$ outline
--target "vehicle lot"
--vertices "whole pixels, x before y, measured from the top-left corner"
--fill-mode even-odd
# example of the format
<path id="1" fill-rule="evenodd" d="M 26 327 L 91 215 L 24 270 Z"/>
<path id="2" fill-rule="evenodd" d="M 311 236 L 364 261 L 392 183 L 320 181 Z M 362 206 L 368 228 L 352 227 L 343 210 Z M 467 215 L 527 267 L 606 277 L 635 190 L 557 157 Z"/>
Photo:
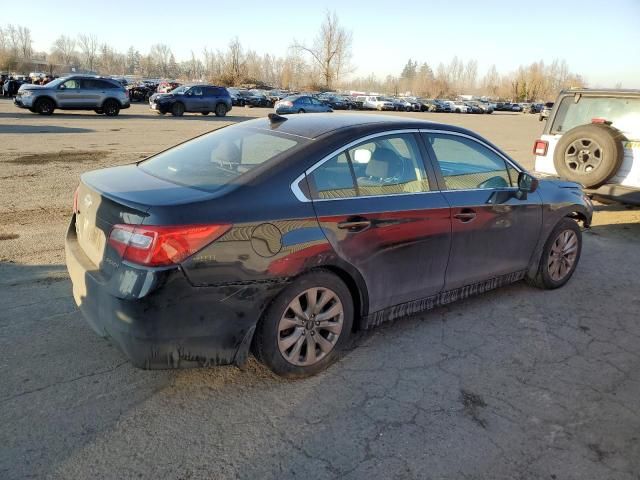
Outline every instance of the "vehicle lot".
<path id="1" fill-rule="evenodd" d="M 3 354 L 0 364 L 0 478 L 261 478 L 556 478 L 637 478 L 640 473 L 640 327 L 639 323 L 640 210 L 615 205 L 599 206 L 592 231 L 586 233 L 582 260 L 571 282 L 561 290 L 544 292 L 518 284 L 358 335 L 353 349 L 340 363 L 308 381 L 286 381 L 275 377 L 253 360 L 243 372 L 233 367 L 180 371 L 145 371 L 133 369 L 114 348 L 94 334 L 76 311 L 64 265 L 63 238 L 71 210 L 71 197 L 81 172 L 103 166 L 127 163 L 214 128 L 268 113 L 267 109 L 235 108 L 223 119 L 190 115 L 180 118 L 158 117 L 139 104 L 113 119 L 86 113 L 42 117 L 16 110 L 8 101 L 0 101 L 0 304 L 0 348 Z M 401 113 L 465 126 L 489 138 L 528 168 L 532 166 L 531 146 L 543 128 L 536 116 L 515 114 L 472 115 Z"/>

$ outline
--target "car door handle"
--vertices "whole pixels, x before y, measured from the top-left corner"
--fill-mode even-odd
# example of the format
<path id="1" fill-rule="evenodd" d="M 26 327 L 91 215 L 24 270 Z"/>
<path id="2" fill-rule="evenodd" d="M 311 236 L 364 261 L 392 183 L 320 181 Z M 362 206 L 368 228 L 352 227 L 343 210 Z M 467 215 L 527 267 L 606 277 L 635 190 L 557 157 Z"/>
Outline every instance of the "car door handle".
<path id="1" fill-rule="evenodd" d="M 462 223 L 466 223 L 471 221 L 475 219 L 477 215 L 473 210 L 469 209 L 463 209 L 458 213 L 454 214 L 454 218 L 459 219 Z"/>
<path id="2" fill-rule="evenodd" d="M 351 232 L 359 232 L 368 229 L 371 225 L 371 221 L 368 220 L 361 217 L 358 218 L 348 219 L 346 221 L 338 223 L 337 227 L 340 229 L 345 229 Z"/>

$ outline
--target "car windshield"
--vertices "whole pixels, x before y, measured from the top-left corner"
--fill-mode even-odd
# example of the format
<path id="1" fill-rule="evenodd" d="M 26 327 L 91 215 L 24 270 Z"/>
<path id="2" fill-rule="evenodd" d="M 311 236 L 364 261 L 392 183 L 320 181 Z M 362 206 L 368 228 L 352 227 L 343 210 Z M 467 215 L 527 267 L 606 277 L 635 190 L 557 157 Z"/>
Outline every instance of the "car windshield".
<path id="1" fill-rule="evenodd" d="M 577 126 L 592 123 L 592 119 L 602 119 L 611 122 L 612 126 L 623 132 L 631 140 L 640 140 L 640 98 L 590 97 L 583 96 L 576 104 L 574 95 L 563 98 L 559 106 L 551 128 L 551 133 L 563 133 Z"/>
<path id="2" fill-rule="evenodd" d="M 266 163 L 300 144 L 303 140 L 299 138 L 264 130 L 241 126 L 235 126 L 220 129 L 177 146 L 139 163 L 139 168 L 156 177 L 178 184 L 209 191 L 215 191 L 230 184 L 239 183 L 242 175 Z"/>

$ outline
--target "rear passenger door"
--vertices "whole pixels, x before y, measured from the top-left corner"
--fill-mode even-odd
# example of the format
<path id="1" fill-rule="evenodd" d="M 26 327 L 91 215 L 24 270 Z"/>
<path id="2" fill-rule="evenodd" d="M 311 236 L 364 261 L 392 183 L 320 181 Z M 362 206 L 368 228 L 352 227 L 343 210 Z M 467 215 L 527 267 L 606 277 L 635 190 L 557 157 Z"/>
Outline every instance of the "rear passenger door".
<path id="1" fill-rule="evenodd" d="M 417 132 L 399 131 L 366 137 L 345 147 L 321 162 L 306 173 L 318 220 L 327 238 L 338 255 L 361 273 L 366 283 L 369 295 L 369 309 L 371 313 L 395 305 L 437 294 L 443 286 L 450 245 L 451 229 L 450 209 L 443 195 L 435 187 L 435 177 L 426 170 Z"/>
<path id="2" fill-rule="evenodd" d="M 538 193 L 528 194 L 526 198 L 516 198 L 517 180 L 519 170 L 496 150 L 470 136 L 448 132 L 434 132 L 423 132 L 427 149 L 433 158 L 440 186 L 452 210 L 452 236 L 451 253 L 446 275 L 445 290 L 450 290 L 502 275 L 513 273 L 526 269 L 541 231 L 542 213 L 541 201 Z"/>

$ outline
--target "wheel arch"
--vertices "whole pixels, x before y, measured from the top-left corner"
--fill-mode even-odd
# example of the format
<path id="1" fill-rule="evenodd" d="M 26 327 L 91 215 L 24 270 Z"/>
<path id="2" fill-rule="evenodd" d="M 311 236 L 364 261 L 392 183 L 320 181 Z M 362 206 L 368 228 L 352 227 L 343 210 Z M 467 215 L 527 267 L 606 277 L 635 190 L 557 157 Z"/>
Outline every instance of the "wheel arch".
<path id="1" fill-rule="evenodd" d="M 39 96 L 35 99 L 33 104 L 34 106 L 39 102 L 45 99 L 48 100 L 52 101 L 56 108 L 60 108 L 58 103 L 55 99 L 55 98 L 49 95 L 42 95 L 40 96 Z"/>
<path id="2" fill-rule="evenodd" d="M 100 106 L 101 109 L 103 109 L 105 104 L 110 101 L 114 101 L 121 107 L 124 105 L 118 98 L 114 97 L 106 97 L 102 102 Z"/>

